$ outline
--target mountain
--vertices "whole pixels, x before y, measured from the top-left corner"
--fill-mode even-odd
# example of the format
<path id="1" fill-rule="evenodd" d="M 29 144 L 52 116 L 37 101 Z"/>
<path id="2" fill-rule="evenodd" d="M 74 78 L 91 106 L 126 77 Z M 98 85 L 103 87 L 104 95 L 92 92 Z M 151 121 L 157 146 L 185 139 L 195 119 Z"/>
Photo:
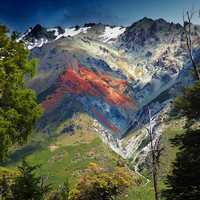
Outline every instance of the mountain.
<path id="1" fill-rule="evenodd" d="M 91 117 L 93 121 L 90 125 L 91 129 L 99 134 L 104 142 L 108 143 L 110 147 L 124 158 L 132 158 L 133 162 L 143 163 L 149 151 L 149 141 L 146 129 L 149 119 L 147 113 L 149 107 L 153 116 L 159 123 L 156 127 L 154 135 L 154 142 L 156 143 L 162 133 L 162 117 L 169 109 L 171 100 L 178 94 L 185 85 L 191 84 L 194 81 L 190 75 L 191 65 L 188 56 L 183 33 L 183 27 L 179 24 L 169 23 L 162 19 L 154 20 L 145 18 L 127 27 L 121 27 L 92 23 L 64 29 L 60 27 L 51 28 L 47 28 L 37 25 L 26 32 L 19 37 L 18 41 L 23 40 L 27 46 L 31 51 L 31 57 L 36 57 L 39 61 L 38 75 L 33 79 L 28 81 L 28 86 L 34 89 L 38 95 L 38 100 L 44 108 L 45 112 L 37 127 L 41 131 L 45 132 L 52 136 L 56 130 L 60 130 L 60 134 L 71 128 L 62 124 L 66 121 L 83 113 Z M 194 54 L 197 61 L 199 60 L 200 28 L 194 25 L 192 31 L 194 42 Z"/>

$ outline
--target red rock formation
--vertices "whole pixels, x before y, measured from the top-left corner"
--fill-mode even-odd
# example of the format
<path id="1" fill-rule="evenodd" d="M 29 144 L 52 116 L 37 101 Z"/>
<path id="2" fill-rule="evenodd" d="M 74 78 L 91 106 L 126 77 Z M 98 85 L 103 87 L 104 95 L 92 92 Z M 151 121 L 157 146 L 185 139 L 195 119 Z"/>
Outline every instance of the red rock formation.
<path id="1" fill-rule="evenodd" d="M 132 99 L 124 94 L 125 90 L 127 86 L 127 82 L 125 80 L 117 79 L 103 73 L 99 72 L 95 72 L 79 64 L 78 68 L 68 67 L 64 73 L 59 77 L 57 88 L 55 92 L 50 96 L 42 103 L 43 107 L 47 110 L 53 108 L 62 98 L 65 93 L 84 94 L 102 98 L 108 103 L 112 105 L 115 105 L 130 109 L 135 109 L 136 106 Z"/>

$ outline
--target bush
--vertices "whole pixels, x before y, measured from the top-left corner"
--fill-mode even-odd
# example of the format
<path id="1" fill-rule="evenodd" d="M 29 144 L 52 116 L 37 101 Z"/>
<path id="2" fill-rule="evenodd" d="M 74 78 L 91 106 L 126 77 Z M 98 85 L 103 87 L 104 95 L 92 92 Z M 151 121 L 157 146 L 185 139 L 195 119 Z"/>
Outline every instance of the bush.
<path id="1" fill-rule="evenodd" d="M 132 182 L 131 180 L 131 176 L 128 170 L 124 167 L 117 167 L 112 171 L 106 170 L 94 163 L 92 163 L 86 171 L 85 173 L 80 179 L 78 183 L 75 187 L 75 188 L 70 191 L 70 200 L 110 200 L 117 196 L 117 195 L 121 194 L 130 186 Z"/>

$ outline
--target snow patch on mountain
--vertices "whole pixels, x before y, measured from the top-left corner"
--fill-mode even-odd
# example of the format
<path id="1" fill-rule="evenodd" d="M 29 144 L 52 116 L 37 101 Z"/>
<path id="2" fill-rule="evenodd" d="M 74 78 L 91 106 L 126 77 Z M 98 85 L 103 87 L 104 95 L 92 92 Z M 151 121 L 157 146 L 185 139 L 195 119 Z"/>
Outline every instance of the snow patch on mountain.
<path id="1" fill-rule="evenodd" d="M 48 43 L 48 40 L 43 38 L 42 38 L 38 40 L 36 38 L 34 42 L 29 42 L 27 43 L 27 47 L 30 51 L 31 50 L 36 47 L 40 47 L 39 48 L 43 46 L 44 44 Z"/>
<path id="2" fill-rule="evenodd" d="M 107 42 L 110 43 L 114 40 L 118 38 L 118 36 L 125 32 L 126 28 L 120 27 L 114 27 L 106 26 L 105 29 L 104 33 L 98 37 L 102 39 L 102 42 L 106 42 L 105 43 Z"/>
<path id="3" fill-rule="evenodd" d="M 72 27 L 74 28 L 66 28 L 64 33 L 59 35 L 58 34 L 55 40 L 57 40 L 62 37 L 70 37 L 68 36 L 72 37 L 77 35 L 81 33 L 87 33 L 88 29 L 92 28 L 90 27 L 83 27 L 76 29 L 78 28 Z"/>
<path id="4" fill-rule="evenodd" d="M 26 32 L 21 35 L 16 41 L 19 42 L 23 40 L 31 31 L 33 29 L 29 28 Z"/>
<path id="5" fill-rule="evenodd" d="M 49 32 L 54 32 L 55 37 L 56 36 L 60 35 L 59 34 L 58 28 L 50 28 L 46 30 Z"/>
<path id="6" fill-rule="evenodd" d="M 30 36 L 30 35 L 34 29 L 35 28 L 30 28 L 17 39 L 17 42 L 24 41 L 28 49 L 31 50 L 37 47 L 41 47 L 45 44 L 59 39 L 63 37 L 72 37 L 77 35 L 81 33 L 87 33 L 88 29 L 92 28 L 90 27 L 79 27 L 65 28 L 61 34 L 61 30 L 60 32 L 59 28 L 50 28 L 46 29 L 42 27 L 41 30 L 42 28 L 44 32 L 46 31 L 45 35 L 42 35 L 44 33 L 41 33 L 41 37 L 41 38 Z M 50 36 L 51 37 L 46 36 L 48 33 Z"/>

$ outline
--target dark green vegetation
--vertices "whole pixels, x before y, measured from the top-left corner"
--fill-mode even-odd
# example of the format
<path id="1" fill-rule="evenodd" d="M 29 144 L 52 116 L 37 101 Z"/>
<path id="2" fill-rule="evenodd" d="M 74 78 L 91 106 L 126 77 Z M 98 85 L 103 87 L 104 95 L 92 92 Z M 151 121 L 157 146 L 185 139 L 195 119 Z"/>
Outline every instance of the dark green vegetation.
<path id="1" fill-rule="evenodd" d="M 18 174 L 10 179 L 5 175 L 0 183 L 1 188 L 3 188 L 2 190 L 2 194 L 1 196 L 3 200 L 22 200 L 33 199 L 42 200 L 50 189 L 50 185 L 45 184 L 42 177 L 40 176 L 36 176 L 34 172 L 40 166 L 31 166 L 24 160 L 23 159 L 22 165 L 18 167 Z"/>
<path id="2" fill-rule="evenodd" d="M 172 140 L 172 144 L 179 147 L 179 151 L 176 157 L 176 159 L 173 165 L 173 169 L 171 174 L 167 178 L 167 188 L 163 191 L 163 196 L 170 200 L 173 199 L 179 200 L 186 199 L 191 200 L 196 199 L 200 199 L 200 157 L 199 153 L 200 147 L 200 131 L 199 127 L 198 120 L 200 116 L 200 109 L 199 105 L 200 99 L 200 83 L 198 80 L 194 86 L 186 89 L 181 97 L 177 98 L 175 102 L 175 107 L 181 114 L 186 116 L 187 121 L 186 126 L 186 133 L 181 136 L 176 136 L 176 138 Z"/>
<path id="3" fill-rule="evenodd" d="M 177 155 L 176 161 L 175 162 L 173 168 L 172 174 L 168 176 L 168 181 L 167 181 L 169 188 L 165 190 L 164 195 L 165 196 L 169 199 L 178 199 L 176 200 L 186 199 L 190 200 L 195 199 L 199 199 L 200 197 L 200 179 L 197 177 L 200 177 L 200 158 L 199 154 L 200 148 L 200 130 L 188 130 L 185 135 L 179 136 L 178 136 L 173 140 L 173 144 L 178 146 L 180 147 L 180 151 Z"/>
<path id="4" fill-rule="evenodd" d="M 182 95 L 176 99 L 175 104 L 175 109 L 183 115 L 187 117 L 188 122 L 190 122 L 191 123 L 187 125 L 192 125 L 192 122 L 196 121 L 199 119 L 200 115 L 200 81 L 197 81 L 195 85 L 188 88 L 184 89 L 183 95 Z"/>
<path id="5" fill-rule="evenodd" d="M 7 36 L 7 30 L 4 26 L 0 26 L 0 162 L 8 155 L 9 147 L 15 144 L 21 144 L 26 141 L 28 136 L 31 134 L 32 130 L 35 126 L 37 120 L 41 114 L 41 109 L 36 100 L 36 96 L 34 92 L 30 89 L 26 88 L 25 83 L 25 77 L 29 77 L 33 75 L 35 70 L 36 64 L 35 60 L 28 60 L 29 52 L 25 47 L 23 43 L 16 43 L 16 35 L 14 34 L 10 37 Z"/>

